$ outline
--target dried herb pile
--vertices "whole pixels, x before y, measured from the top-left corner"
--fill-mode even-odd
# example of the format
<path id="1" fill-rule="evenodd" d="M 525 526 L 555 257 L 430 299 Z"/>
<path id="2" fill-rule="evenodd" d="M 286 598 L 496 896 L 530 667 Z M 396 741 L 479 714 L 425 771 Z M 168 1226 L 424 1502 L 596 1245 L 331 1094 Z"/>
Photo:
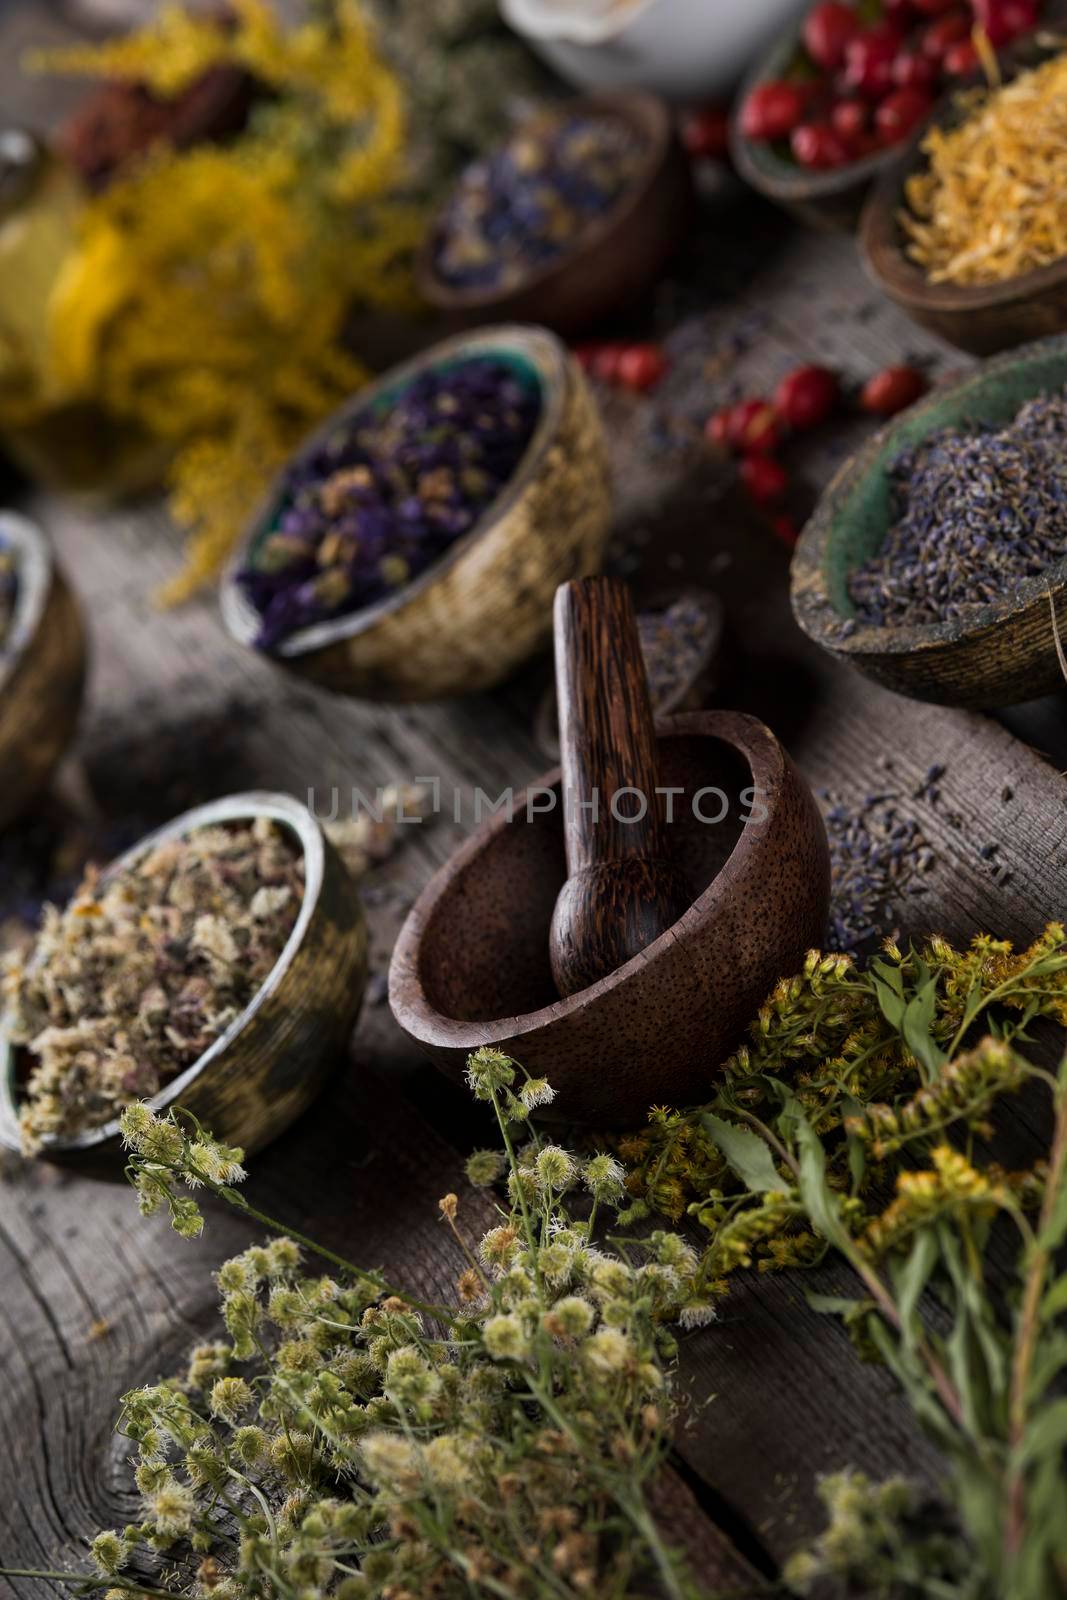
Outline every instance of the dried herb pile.
<path id="1" fill-rule="evenodd" d="M 179 1112 L 160 1120 L 139 1104 L 123 1113 L 123 1130 L 143 1214 L 166 1210 L 179 1233 L 195 1236 L 204 1220 L 184 1184 L 218 1193 L 281 1235 L 223 1264 L 217 1273 L 226 1337 L 195 1349 L 185 1373 L 126 1395 L 119 1428 L 134 1448 L 142 1512 L 137 1524 L 99 1536 L 90 1547 L 100 1586 L 138 1588 L 137 1575 L 165 1558 L 153 1592 L 176 1595 L 186 1589 L 173 1562 L 191 1547 L 200 1563 L 191 1591 L 205 1600 L 312 1600 L 328 1594 L 343 1600 L 464 1600 L 475 1595 L 616 1599 L 653 1593 L 688 1600 L 699 1592 L 662 1540 L 648 1502 L 668 1445 L 673 1406 L 668 1366 L 676 1345 L 664 1321 L 687 1302 L 694 1252 L 673 1233 L 657 1232 L 623 1255 L 592 1242 L 596 1214 L 622 1194 L 620 1164 L 605 1153 L 581 1159 L 533 1132 L 529 1113 L 552 1099 L 551 1088 L 496 1052 L 482 1049 L 468 1062 L 471 1092 L 497 1112 L 503 1149 L 477 1151 L 467 1165 L 474 1185 L 505 1184 L 498 1223 L 480 1238 L 468 1234 L 457 1195 L 443 1196 L 439 1213 L 467 1258 L 451 1305 L 429 1305 L 265 1218 L 233 1187 L 244 1179 L 241 1151 L 220 1146 Z M 307 1252 L 326 1258 L 327 1276 L 315 1275 L 304 1262 Z"/>
<path id="2" fill-rule="evenodd" d="M 265 818 L 250 825 L 198 828 L 184 838 L 161 843 L 137 864 L 103 881 L 91 870 L 65 911 L 46 907 L 35 948 L 29 957 L 9 956 L 4 969 L 5 1020 L 15 1043 L 25 1047 L 33 1060 L 20 1119 L 24 1148 L 30 1153 L 50 1136 L 69 1136 L 109 1120 L 131 1101 L 150 1097 L 201 1056 L 249 1004 L 273 968 L 295 924 L 303 898 L 303 860 L 285 833 Z"/>
<path id="3" fill-rule="evenodd" d="M 6 638 L 13 621 L 18 593 L 18 562 L 16 550 L 0 535 L 0 652 L 2 652 Z"/>
<path id="4" fill-rule="evenodd" d="M 471 165 L 460 179 L 443 219 L 435 264 L 441 279 L 458 288 L 510 288 L 556 260 L 590 227 L 617 204 L 642 170 L 646 143 L 626 120 L 612 115 L 564 115 L 531 122 L 487 159 Z"/>
<path id="5" fill-rule="evenodd" d="M 969 618 L 984 605 L 1001 600 L 1024 580 L 1039 576 L 1067 553 L 1067 397 L 1062 392 L 1032 398 L 1004 428 L 943 429 L 900 455 L 889 470 L 893 520 L 881 550 L 849 577 L 849 592 L 860 621 L 878 626 L 923 625 Z"/>
<path id="6" fill-rule="evenodd" d="M 421 373 L 398 395 L 343 425 L 318 449 L 292 464 L 283 483 L 284 508 L 274 529 L 253 553 L 239 576 L 241 587 L 263 619 L 256 644 L 267 651 L 293 632 L 315 622 L 356 611 L 390 595 L 423 572 L 479 520 L 515 472 L 533 436 L 541 408 L 538 384 L 500 360 L 478 357 Z"/>
<path id="7" fill-rule="evenodd" d="M 957 128 L 932 127 L 923 143 L 928 165 L 908 180 L 900 222 L 911 241 L 908 255 L 924 268 L 931 281 L 964 284 L 997 283 L 1058 261 L 1067 251 L 1067 53 L 993 91 L 976 95 L 969 113 Z"/>
<path id="8" fill-rule="evenodd" d="M 845 956 L 811 954 L 802 973 L 780 984 L 750 1029 L 751 1042 L 723 1066 L 724 1084 L 709 1104 L 689 1112 L 653 1111 L 648 1131 L 618 1144 L 636 1201 L 624 1216 L 631 1224 L 659 1210 L 675 1220 L 688 1213 L 709 1235 L 693 1292 L 715 1297 L 737 1269 L 806 1267 L 836 1252 L 854 1273 L 855 1290 L 843 1297 L 809 1296 L 816 1309 L 844 1319 L 863 1358 L 884 1362 L 947 1463 L 943 1505 L 933 1517 L 919 1515 L 920 1494 L 899 1482 L 877 1487 L 848 1472 L 824 1486 L 831 1526 L 814 1548 L 796 1554 L 783 1575 L 791 1591 L 980 1600 L 1058 1600 L 1067 1574 L 1067 1404 L 1057 1386 L 1067 1346 L 1067 1277 L 1055 1264 L 1067 1237 L 1067 1062 L 1056 1077 L 1021 1053 L 1038 1018 L 1067 1023 L 1067 934 L 1055 923 L 1025 952 L 984 936 L 963 952 L 936 938 L 920 951 L 890 947 L 863 972 Z M 1039 1114 L 1051 1133 L 1048 1157 L 1021 1171 L 1007 1170 L 989 1153 L 1002 1101 L 1028 1090 L 1052 1100 Z"/>

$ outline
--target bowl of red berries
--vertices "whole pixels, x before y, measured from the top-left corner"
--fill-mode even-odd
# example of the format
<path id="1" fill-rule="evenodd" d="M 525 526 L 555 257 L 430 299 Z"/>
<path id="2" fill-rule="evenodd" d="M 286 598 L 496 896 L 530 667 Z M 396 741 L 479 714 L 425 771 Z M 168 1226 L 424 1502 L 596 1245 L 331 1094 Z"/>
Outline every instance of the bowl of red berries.
<path id="1" fill-rule="evenodd" d="M 870 185 L 931 116 L 939 98 L 978 76 L 1059 9 L 1049 0 L 820 0 L 809 9 L 798 31 L 782 38 L 744 86 L 731 121 L 731 149 L 737 170 L 747 182 L 806 221 L 823 227 L 854 228 Z"/>

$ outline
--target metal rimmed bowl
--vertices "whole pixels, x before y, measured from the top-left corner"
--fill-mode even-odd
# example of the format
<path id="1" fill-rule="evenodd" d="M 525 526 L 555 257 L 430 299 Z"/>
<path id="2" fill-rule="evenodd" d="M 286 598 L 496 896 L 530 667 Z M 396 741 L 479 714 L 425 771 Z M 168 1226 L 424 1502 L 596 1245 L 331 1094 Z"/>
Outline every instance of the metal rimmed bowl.
<path id="1" fill-rule="evenodd" d="M 417 286 L 422 297 L 455 326 L 464 327 L 510 319 L 542 324 L 570 337 L 631 307 L 653 288 L 686 235 L 693 199 L 691 169 L 677 138 L 671 113 L 657 97 L 637 90 L 595 94 L 554 103 L 535 113 L 520 129 L 534 136 L 562 115 L 612 118 L 629 125 L 645 144 L 641 168 L 615 204 L 584 226 L 559 256 L 506 285 L 455 286 L 440 276 L 435 262 L 449 201 L 430 225 L 416 267 Z"/>
<path id="2" fill-rule="evenodd" d="M 18 586 L 13 620 L 0 648 L 0 828 L 20 817 L 46 785 L 74 736 L 83 697 L 87 658 L 86 639 L 79 606 L 53 556 L 45 535 L 34 522 L 10 512 L 0 512 L 0 533 L 16 553 Z"/>
<path id="3" fill-rule="evenodd" d="M 267 818 L 286 829 L 299 846 L 305 863 L 305 892 L 297 922 L 272 971 L 252 1001 L 208 1050 L 147 1103 L 157 1112 L 179 1105 L 191 1112 L 217 1137 L 253 1153 L 274 1139 L 307 1108 L 341 1058 L 362 1002 L 368 970 L 368 940 L 360 898 L 344 866 L 306 806 L 285 794 L 252 792 L 222 799 L 188 811 L 145 838 L 105 870 L 102 881 L 134 865 L 156 846 L 200 828 Z M 120 1158 L 121 1140 L 117 1118 L 69 1138 L 45 1140 L 40 1156 L 61 1163 L 114 1168 Z M 18 1123 L 20 1087 L 27 1077 L 27 1056 L 0 1028 L 0 1146 L 21 1149 Z"/>
<path id="4" fill-rule="evenodd" d="M 1055 604 L 1061 632 L 1067 633 L 1067 556 L 1057 561 L 1043 573 L 1024 580 L 997 602 L 980 607 L 968 621 L 885 628 L 857 622 L 848 591 L 849 574 L 879 550 L 888 530 L 891 511 L 888 470 L 900 453 L 945 426 L 1005 425 L 1035 395 L 1062 390 L 1067 381 L 1067 336 L 1060 336 L 986 362 L 977 373 L 928 397 L 878 432 L 834 477 L 802 535 L 791 566 L 793 610 L 804 631 L 825 649 L 878 682 L 910 697 L 980 710 L 1015 704 L 1049 693 L 1062 685 L 1051 614 Z"/>
<path id="5" fill-rule="evenodd" d="M 504 325 L 447 340 L 389 373 L 341 407 L 303 446 L 295 459 L 311 456 L 337 431 L 366 410 L 388 405 L 419 373 L 489 356 L 504 360 L 540 386 L 541 411 L 534 435 L 512 478 L 478 523 L 411 583 L 374 605 L 297 631 L 281 641 L 270 657 L 279 665 L 335 691 L 374 700 L 423 701 L 480 691 L 500 682 L 549 639 L 552 599 L 559 582 L 599 572 L 610 525 L 611 501 L 607 448 L 595 401 L 580 369 L 561 342 L 545 329 Z M 273 528 L 284 500 L 279 478 L 254 519 L 240 555 L 222 580 L 222 617 L 232 637 L 253 648 L 261 620 L 237 583 L 237 574 Z"/>

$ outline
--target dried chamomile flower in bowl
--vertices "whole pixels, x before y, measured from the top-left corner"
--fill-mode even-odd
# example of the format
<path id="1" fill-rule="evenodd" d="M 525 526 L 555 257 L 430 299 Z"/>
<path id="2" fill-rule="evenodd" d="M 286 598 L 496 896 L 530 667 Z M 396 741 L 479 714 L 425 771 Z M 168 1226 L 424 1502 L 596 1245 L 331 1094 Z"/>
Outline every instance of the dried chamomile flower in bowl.
<path id="1" fill-rule="evenodd" d="M 106 1167 L 121 1151 L 118 1116 L 131 1101 L 146 1100 L 155 1111 L 177 1104 L 229 1141 L 254 1151 L 274 1138 L 308 1106 L 341 1056 L 362 1001 L 367 973 L 367 938 L 361 903 L 346 869 L 307 808 L 284 794 L 249 793 L 198 807 L 153 833 L 101 873 L 92 868 L 67 908 L 46 907 L 35 947 L 28 958 L 9 957 L 3 974 L 4 1008 L 0 1044 L 0 1144 L 59 1161 Z"/>
<path id="2" fill-rule="evenodd" d="M 550 637 L 552 599 L 559 582 L 600 570 L 611 517 L 607 449 L 594 398 L 578 365 L 555 335 L 537 327 L 501 326 L 447 340 L 386 375 L 339 410 L 296 452 L 254 519 L 243 550 L 222 584 L 223 621 L 237 641 L 269 654 L 279 665 L 342 693 L 388 701 L 423 701 L 480 691 L 503 680 Z"/>
<path id="3" fill-rule="evenodd" d="M 33 523 L 13 513 L 0 511 L 0 829 L 18 818 L 44 788 L 74 735 L 82 699 L 86 664 L 85 636 L 78 605 L 55 561 L 43 532 Z"/>

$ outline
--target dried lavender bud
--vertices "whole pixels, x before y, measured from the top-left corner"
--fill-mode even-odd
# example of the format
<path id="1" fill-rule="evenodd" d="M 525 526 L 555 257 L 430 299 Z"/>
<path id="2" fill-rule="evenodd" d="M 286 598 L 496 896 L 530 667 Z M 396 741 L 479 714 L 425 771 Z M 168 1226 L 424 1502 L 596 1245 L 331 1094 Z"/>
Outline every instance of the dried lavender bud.
<path id="1" fill-rule="evenodd" d="M 18 592 L 18 575 L 17 552 L 0 533 L 0 650 L 2 650 L 14 617 Z"/>
<path id="2" fill-rule="evenodd" d="M 237 580 L 263 620 L 256 645 L 268 651 L 297 629 L 371 606 L 419 576 L 475 525 L 512 477 L 531 441 L 541 409 L 537 382 L 500 359 L 477 357 L 420 373 L 402 392 L 355 416 L 311 454 L 296 459 L 285 477 L 281 509 L 274 525 L 253 552 Z"/>
<path id="3" fill-rule="evenodd" d="M 708 645 L 711 627 L 711 618 L 706 608 L 691 596 L 683 596 L 662 611 L 640 613 L 637 620 L 640 639 L 653 707 L 658 708 L 668 705 L 691 684 L 700 671 Z"/>
<path id="4" fill-rule="evenodd" d="M 859 806 L 851 806 L 826 791 L 820 792 L 830 849 L 831 869 L 830 941 L 835 951 L 866 954 L 894 930 L 893 923 L 909 896 L 923 891 L 923 877 L 936 865 L 936 858 L 914 817 L 906 815 L 899 796 L 892 793 L 869 793 Z"/>
<path id="5" fill-rule="evenodd" d="M 564 253 L 588 227 L 612 209 L 639 175 L 645 154 L 645 142 L 631 124 L 621 118 L 605 114 L 541 119 L 519 131 L 490 157 L 469 166 L 458 183 L 443 220 L 436 258 L 437 271 L 444 281 L 456 287 L 511 288 Z"/>
<path id="6" fill-rule="evenodd" d="M 888 470 L 893 520 L 882 549 L 850 576 L 849 591 L 860 621 L 877 626 L 923 625 L 972 618 L 980 608 L 1001 599 L 1024 580 L 1039 576 L 1067 553 L 1067 394 L 1061 393 L 1029 400 L 1009 425 L 966 433 L 954 428 L 942 430 L 901 455 Z"/>
<path id="7" fill-rule="evenodd" d="M 20 1119 L 24 1149 L 32 1153 L 47 1136 L 69 1136 L 109 1120 L 129 1102 L 151 1097 L 201 1056 L 250 1003 L 274 967 L 296 923 L 304 893 L 304 859 L 285 832 L 265 818 L 251 824 L 197 828 L 186 837 L 161 843 L 134 865 L 103 879 L 92 869 L 65 911 L 46 906 L 36 945 L 28 961 L 9 956 L 3 973 L 9 1035 L 33 1057 Z"/>

